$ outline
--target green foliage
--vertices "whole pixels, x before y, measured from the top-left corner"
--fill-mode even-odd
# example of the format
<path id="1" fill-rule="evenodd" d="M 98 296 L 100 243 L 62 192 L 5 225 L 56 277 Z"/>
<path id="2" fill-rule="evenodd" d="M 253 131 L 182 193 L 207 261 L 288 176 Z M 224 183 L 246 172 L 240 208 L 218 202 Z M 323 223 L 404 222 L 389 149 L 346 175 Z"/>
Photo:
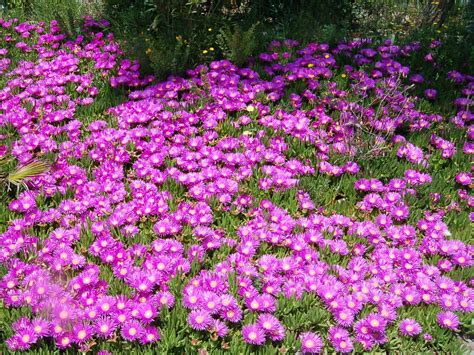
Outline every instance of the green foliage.
<path id="1" fill-rule="evenodd" d="M 151 42 L 147 50 L 150 65 L 153 69 L 154 74 L 158 75 L 158 77 L 164 77 L 171 73 L 181 73 L 190 65 L 191 53 L 191 49 L 189 45 L 180 40 L 170 43 L 159 38 L 156 40 Z"/>
<path id="2" fill-rule="evenodd" d="M 239 1 L 227 0 L 212 2 L 200 0 L 174 0 L 170 1 L 158 0 L 104 0 L 104 16 L 111 21 L 113 31 L 126 42 L 126 48 L 131 55 L 139 59 L 146 71 L 155 73 L 161 78 L 171 74 L 181 73 L 192 66 L 209 62 L 224 57 L 241 66 L 249 58 L 264 50 L 267 44 L 273 39 L 295 38 L 305 42 L 313 40 L 322 40 L 332 43 L 344 36 L 347 32 L 349 0 L 307 0 L 277 1 L 263 0 L 253 1 L 243 0 Z"/>
<path id="3" fill-rule="evenodd" d="M 247 31 L 243 31 L 239 25 L 234 25 L 233 30 L 227 26 L 221 29 L 217 37 L 217 42 L 224 55 L 235 64 L 240 66 L 244 64 L 247 60 L 255 51 L 257 47 L 256 36 L 256 30 L 259 23 L 257 22 L 251 26 Z"/>
<path id="4" fill-rule="evenodd" d="M 397 35 L 405 35 L 411 30 L 420 25 L 422 9 L 417 1 L 413 2 L 409 1 L 401 1 L 355 0 L 351 6 L 352 22 L 352 27 L 356 33 L 362 36 L 366 36 L 384 38 L 391 37 Z"/>
<path id="5" fill-rule="evenodd" d="M 349 21 L 351 17 L 351 0 L 292 0 L 288 1 L 256 1 L 256 3 L 267 3 L 266 7 L 258 10 L 264 19 L 272 19 L 264 23 L 268 26 L 262 27 L 262 33 L 266 35 L 267 40 L 291 38 L 304 42 L 315 41 L 333 43 L 346 37 L 348 32 Z"/>

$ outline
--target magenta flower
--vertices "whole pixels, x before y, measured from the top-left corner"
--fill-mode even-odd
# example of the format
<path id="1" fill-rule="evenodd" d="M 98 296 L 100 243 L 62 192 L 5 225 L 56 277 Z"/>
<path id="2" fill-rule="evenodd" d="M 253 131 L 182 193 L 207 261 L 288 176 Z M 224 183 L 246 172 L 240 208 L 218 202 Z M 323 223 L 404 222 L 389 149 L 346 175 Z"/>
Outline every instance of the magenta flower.
<path id="1" fill-rule="evenodd" d="M 338 352 L 345 353 L 351 352 L 353 349 L 353 344 L 349 336 L 349 332 L 343 328 L 337 327 L 332 327 L 329 329 L 328 338 L 333 346 Z M 371 324 L 370 320 L 368 323 Z"/>
<path id="2" fill-rule="evenodd" d="M 435 100 L 437 96 L 437 90 L 433 89 L 426 89 L 424 92 L 425 97 L 429 100 Z"/>
<path id="3" fill-rule="evenodd" d="M 415 336 L 421 333 L 422 332 L 422 328 L 421 327 L 414 319 L 407 318 L 403 320 L 402 320 L 399 325 L 399 329 L 402 334 L 410 336 Z"/>
<path id="4" fill-rule="evenodd" d="M 146 327 L 140 340 L 140 343 L 143 344 L 150 344 L 156 342 L 160 340 L 160 336 L 157 329 L 154 327 Z"/>
<path id="5" fill-rule="evenodd" d="M 257 345 L 263 345 L 265 342 L 265 334 L 264 332 L 259 325 L 255 324 L 249 324 L 251 325 L 246 325 L 242 327 L 242 334 L 244 341 L 250 344 Z"/>
<path id="6" fill-rule="evenodd" d="M 221 337 L 225 337 L 228 333 L 229 330 L 228 329 L 227 325 L 222 321 L 214 319 L 209 329 L 210 331 L 215 333 L 217 336 Z"/>
<path id="7" fill-rule="evenodd" d="M 452 330 L 456 330 L 460 323 L 458 318 L 453 312 L 447 311 L 449 312 L 442 312 L 437 315 L 437 320 L 439 325 L 443 328 L 451 329 Z"/>
<path id="8" fill-rule="evenodd" d="M 95 332 L 99 337 L 106 338 L 110 337 L 115 330 L 117 326 L 116 322 L 111 318 L 107 316 L 103 316 L 98 318 L 95 320 Z"/>
<path id="9" fill-rule="evenodd" d="M 127 322 L 123 324 L 122 324 L 120 333 L 123 338 L 129 341 L 133 341 L 139 339 L 145 334 L 145 330 L 143 326 L 139 321 L 135 320 L 131 320 Z"/>
<path id="10" fill-rule="evenodd" d="M 283 326 L 277 318 L 270 314 L 260 314 L 257 320 L 257 323 L 265 333 L 268 337 L 269 336 L 271 340 L 278 341 L 283 339 L 285 335 L 285 330 Z"/>
<path id="11" fill-rule="evenodd" d="M 196 330 L 204 330 L 208 328 L 211 324 L 212 323 L 212 319 L 209 313 L 209 312 L 202 310 L 196 310 L 191 312 L 188 316 L 188 323 L 191 327 L 192 328 Z"/>
<path id="12" fill-rule="evenodd" d="M 301 342 L 301 350 L 303 353 L 310 354 L 315 354 L 320 353 L 323 347 L 323 342 L 321 338 L 318 334 L 310 332 L 305 332 L 301 334 L 300 334 L 299 338 Z"/>
<path id="13" fill-rule="evenodd" d="M 460 184 L 466 186 L 470 186 L 468 185 L 472 184 L 472 173 L 462 172 L 456 175 L 456 182 Z"/>

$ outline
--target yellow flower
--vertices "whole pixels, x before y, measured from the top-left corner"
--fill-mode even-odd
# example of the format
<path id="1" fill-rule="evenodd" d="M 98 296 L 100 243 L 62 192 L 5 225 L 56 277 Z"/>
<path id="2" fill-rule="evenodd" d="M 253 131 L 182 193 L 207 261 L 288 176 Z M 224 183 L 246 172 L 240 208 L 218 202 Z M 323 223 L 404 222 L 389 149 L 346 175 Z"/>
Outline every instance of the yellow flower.
<path id="1" fill-rule="evenodd" d="M 212 32 L 212 28 L 208 28 L 208 31 L 211 32 Z"/>
<path id="2" fill-rule="evenodd" d="M 202 52 L 203 54 L 207 54 L 208 52 L 208 50 L 203 50 Z"/>
<path id="3" fill-rule="evenodd" d="M 210 47 L 209 49 L 210 51 L 214 51 L 214 47 Z"/>
<path id="4" fill-rule="evenodd" d="M 344 73 L 342 73 L 341 76 L 342 78 L 346 78 L 348 76 Z"/>
<path id="5" fill-rule="evenodd" d="M 146 54 L 149 55 L 152 53 L 152 50 L 153 49 L 149 48 L 146 50 Z"/>
<path id="6" fill-rule="evenodd" d="M 246 109 L 248 112 L 253 112 L 255 109 L 256 108 L 252 105 L 248 105 Z"/>
<path id="7" fill-rule="evenodd" d="M 181 41 L 182 40 L 182 36 L 180 35 L 178 35 L 175 37 L 177 41 Z"/>

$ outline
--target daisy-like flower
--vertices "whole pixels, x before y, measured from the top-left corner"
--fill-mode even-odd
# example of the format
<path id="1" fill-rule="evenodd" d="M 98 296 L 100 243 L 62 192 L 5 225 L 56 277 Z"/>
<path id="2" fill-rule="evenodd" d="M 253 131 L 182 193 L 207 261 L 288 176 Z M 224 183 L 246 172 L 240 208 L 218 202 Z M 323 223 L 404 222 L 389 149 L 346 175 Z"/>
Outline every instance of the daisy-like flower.
<path id="1" fill-rule="evenodd" d="M 353 344 L 349 336 L 349 332 L 343 328 L 334 326 L 330 328 L 328 334 L 328 338 L 331 343 L 336 351 L 343 353 L 350 353 L 353 349 Z"/>
<path id="2" fill-rule="evenodd" d="M 422 329 L 418 322 L 417 323 L 414 319 L 408 318 L 403 320 L 402 320 L 399 325 L 399 329 L 402 334 L 410 336 L 415 336 L 421 333 Z"/>
<path id="3" fill-rule="evenodd" d="M 139 317 L 142 321 L 148 324 L 150 322 L 156 317 L 157 313 L 155 309 L 150 303 L 146 302 L 142 303 L 140 303 L 137 308 Z"/>
<path id="4" fill-rule="evenodd" d="M 429 100 L 435 100 L 438 94 L 436 89 L 426 89 L 424 92 L 425 97 Z"/>
<path id="5" fill-rule="evenodd" d="M 251 325 L 246 325 L 242 327 L 242 334 L 244 341 L 250 344 L 257 345 L 263 345 L 265 341 L 265 334 L 261 327 L 257 324 L 249 324 Z"/>
<path id="6" fill-rule="evenodd" d="M 234 307 L 238 307 L 238 304 L 236 300 L 233 295 L 227 294 L 222 294 L 220 299 L 221 309 L 228 310 L 226 309 L 230 309 Z"/>
<path id="7" fill-rule="evenodd" d="M 458 318 L 457 315 L 452 312 L 448 311 L 449 312 L 442 312 L 437 315 L 437 320 L 439 325 L 443 328 L 451 329 L 452 330 L 456 330 L 460 323 Z"/>
<path id="8" fill-rule="evenodd" d="M 233 323 L 235 323 L 239 322 L 242 318 L 242 312 L 241 308 L 237 305 L 232 307 L 231 307 L 221 310 L 220 315 L 223 318 Z"/>
<path id="9" fill-rule="evenodd" d="M 30 329 L 22 329 L 17 332 L 13 338 L 14 338 L 17 343 L 17 348 L 20 350 L 25 350 L 29 348 L 32 344 L 36 343 L 36 342 L 38 338 L 34 332 Z"/>
<path id="10" fill-rule="evenodd" d="M 409 208 L 404 205 L 399 205 L 391 208 L 390 212 L 392 217 L 396 220 L 399 221 L 406 219 L 409 215 Z"/>
<path id="11" fill-rule="evenodd" d="M 124 323 L 121 328 L 121 335 L 125 340 L 132 341 L 136 340 L 140 338 L 144 335 L 145 331 L 144 327 L 143 326 L 139 321 L 135 320 L 131 320 Z"/>
<path id="12" fill-rule="evenodd" d="M 110 337 L 112 333 L 113 333 L 117 326 L 116 322 L 111 318 L 107 316 L 101 316 L 103 317 L 98 317 L 95 321 L 95 332 L 99 337 L 106 338 Z"/>
<path id="13" fill-rule="evenodd" d="M 89 325 L 85 324 L 81 324 L 77 326 L 76 326 L 73 331 L 74 335 L 74 341 L 78 343 L 86 342 L 88 340 L 93 336 L 93 328 Z"/>
<path id="14" fill-rule="evenodd" d="M 44 337 L 49 335 L 50 333 L 50 322 L 42 318 L 35 318 L 31 323 L 32 330 L 33 330 L 35 334 L 39 337 Z"/>
<path id="15" fill-rule="evenodd" d="M 175 297 L 174 296 L 171 292 L 167 291 L 162 291 L 164 292 L 159 292 L 157 295 L 157 299 L 158 299 L 160 306 L 170 309 L 173 307 L 175 301 Z"/>
<path id="16" fill-rule="evenodd" d="M 148 344 L 153 343 L 161 339 L 157 329 L 154 327 L 148 327 L 144 329 L 144 333 L 140 339 L 140 343 L 143 344 Z"/>
<path id="17" fill-rule="evenodd" d="M 191 327 L 196 330 L 204 330 L 210 326 L 212 321 L 212 317 L 210 316 L 209 312 L 202 310 L 195 310 L 191 312 L 190 312 L 188 316 L 188 322 Z"/>
<path id="18" fill-rule="evenodd" d="M 275 331 L 281 324 L 278 319 L 274 316 L 270 314 L 260 314 L 257 320 L 257 324 L 262 328 L 267 335 L 268 335 Z"/>
<path id="19" fill-rule="evenodd" d="M 228 328 L 224 321 L 213 319 L 212 323 L 209 329 L 210 331 L 215 333 L 216 335 L 220 337 L 224 337 L 226 336 L 228 332 Z"/>
<path id="20" fill-rule="evenodd" d="M 469 186 L 472 182 L 472 176 L 470 173 L 466 172 L 462 172 L 456 175 L 456 182 L 460 184 L 465 186 Z"/>
<path id="21" fill-rule="evenodd" d="M 12 324 L 12 329 L 16 331 L 24 330 L 30 328 L 31 328 L 31 322 L 29 318 L 27 317 L 21 317 L 13 323 Z"/>
<path id="22" fill-rule="evenodd" d="M 384 331 L 386 324 L 386 319 L 381 316 L 377 314 L 371 314 L 366 317 L 366 319 L 367 323 L 371 330 L 375 332 L 380 332 Z"/>
<path id="23" fill-rule="evenodd" d="M 301 334 L 300 334 L 299 338 L 301 342 L 301 351 L 306 354 L 315 354 L 320 353 L 323 347 L 323 342 L 321 338 L 318 334 L 311 332 L 305 332 Z"/>
<path id="24" fill-rule="evenodd" d="M 202 292 L 197 288 L 193 286 L 192 286 L 185 288 L 185 289 L 183 293 L 183 298 L 182 302 L 184 307 L 192 309 L 195 309 L 199 307 L 200 303 L 202 300 Z"/>
<path id="25" fill-rule="evenodd" d="M 60 349 L 65 349 L 71 346 L 72 345 L 73 337 L 71 334 L 67 333 L 64 333 L 60 335 L 55 339 L 56 341 L 56 346 Z"/>
<path id="26" fill-rule="evenodd" d="M 97 301 L 97 307 L 98 311 L 102 314 L 107 314 L 112 308 L 115 304 L 116 303 L 116 299 L 114 297 L 108 296 L 104 296 L 106 297 L 103 297 Z"/>
<path id="27" fill-rule="evenodd" d="M 219 310 L 221 305 L 220 304 L 220 298 L 216 293 L 207 291 L 203 293 L 202 307 L 211 314 L 219 313 L 218 312 Z"/>
<path id="28" fill-rule="evenodd" d="M 338 310 L 336 314 L 335 318 L 338 324 L 344 327 L 348 327 L 353 323 L 354 319 L 354 313 L 350 310 L 346 308 L 341 308 L 343 309 Z"/>
<path id="29" fill-rule="evenodd" d="M 261 296 L 257 296 L 247 298 L 245 302 L 248 309 L 254 312 L 257 312 L 262 310 L 263 308 L 263 301 L 261 300 Z"/>

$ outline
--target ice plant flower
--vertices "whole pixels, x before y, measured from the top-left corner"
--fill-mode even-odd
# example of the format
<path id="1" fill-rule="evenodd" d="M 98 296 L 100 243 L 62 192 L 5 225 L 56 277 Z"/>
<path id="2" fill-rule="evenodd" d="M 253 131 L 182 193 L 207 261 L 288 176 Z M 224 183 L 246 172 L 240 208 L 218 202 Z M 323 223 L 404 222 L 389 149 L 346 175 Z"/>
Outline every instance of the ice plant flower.
<path id="1" fill-rule="evenodd" d="M 399 329 L 402 334 L 405 335 L 410 336 L 414 336 L 419 334 L 423 331 L 422 330 L 421 326 L 414 320 L 409 318 L 402 320 L 399 325 Z"/>
<path id="2" fill-rule="evenodd" d="M 301 343 L 301 349 L 302 353 L 311 354 L 316 354 L 320 353 L 323 348 L 323 342 L 321 338 L 318 334 L 310 332 L 305 332 L 300 334 L 299 338 Z"/>
<path id="3" fill-rule="evenodd" d="M 261 327 L 259 325 L 255 324 L 249 324 L 251 325 L 246 325 L 242 327 L 242 334 L 244 341 L 250 344 L 257 345 L 263 345 L 265 341 L 265 334 Z"/>
<path id="4" fill-rule="evenodd" d="M 440 327 L 455 330 L 457 329 L 460 323 L 458 317 L 452 312 L 448 311 L 446 312 L 442 312 L 437 315 L 437 320 Z"/>

